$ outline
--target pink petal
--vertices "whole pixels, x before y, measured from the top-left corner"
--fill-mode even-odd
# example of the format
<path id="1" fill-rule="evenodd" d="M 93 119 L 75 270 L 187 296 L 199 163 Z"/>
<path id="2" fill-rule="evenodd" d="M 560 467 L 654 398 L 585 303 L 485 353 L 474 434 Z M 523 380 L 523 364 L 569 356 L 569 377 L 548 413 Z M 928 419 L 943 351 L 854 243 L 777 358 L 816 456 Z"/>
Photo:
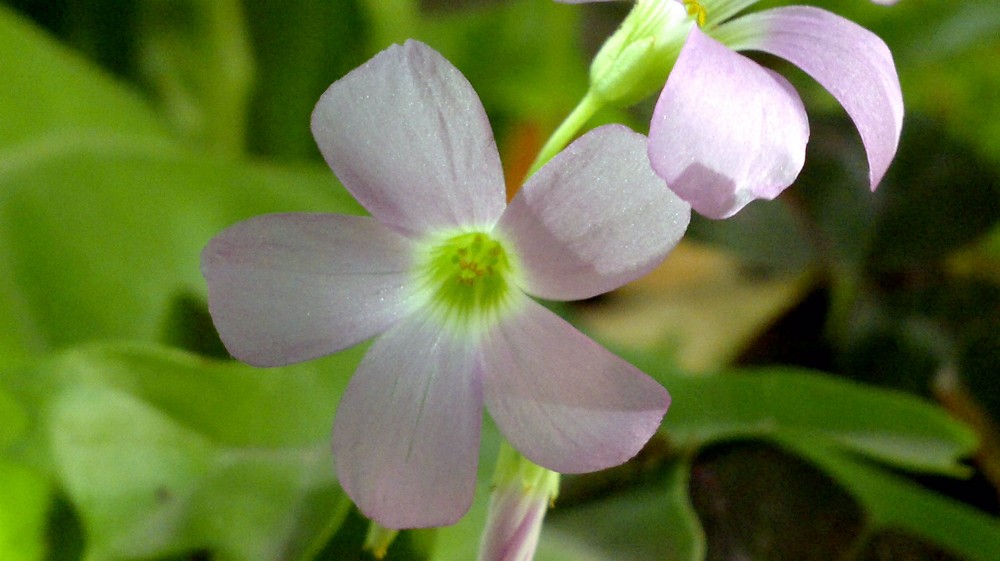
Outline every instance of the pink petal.
<path id="1" fill-rule="evenodd" d="M 507 440 L 530 461 L 549 469 L 565 473 L 589 472 L 621 464 L 636 454 L 657 429 L 669 404 L 669 395 L 660 385 L 637 369 L 591 340 L 560 318 L 534 301 L 527 301 L 514 316 L 499 324 L 486 340 L 484 347 L 484 385 L 487 408 Z"/>
<path id="2" fill-rule="evenodd" d="M 390 47 L 330 86 L 318 102 L 312 116 L 312 131 L 322 154 L 341 182 L 375 218 L 399 231 L 413 236 L 443 227 L 492 227 L 506 204 L 505 189 L 499 157 L 487 116 L 476 94 L 464 76 L 434 49 L 413 40 Z"/>
<path id="3" fill-rule="evenodd" d="M 523 290 L 546 299 L 569 300 L 588 298 L 616 288 L 645 274 L 661 262 L 684 234 L 690 218 L 690 206 L 671 192 L 651 168 L 646 153 L 646 138 L 620 125 L 600 127 L 583 136 L 560 153 L 531 178 L 511 203 L 498 224 L 498 232 L 515 246 L 524 274 Z"/>
<path id="4" fill-rule="evenodd" d="M 740 29 L 748 32 L 741 36 L 741 48 L 761 50 L 785 58 L 801 68 L 815 79 L 837 99 L 854 121 L 866 149 L 870 168 L 870 188 L 874 190 L 886 172 L 896 152 L 901 132 L 904 111 L 901 90 L 892 55 L 885 43 L 870 31 L 846 19 L 821 9 L 802 6 L 789 6 L 751 14 L 738 20 Z"/>
<path id="5" fill-rule="evenodd" d="M 413 244 L 369 217 L 303 213 L 262 215 L 239 223 L 225 230 L 212 239 L 202 254 L 202 271 L 207 280 L 211 315 L 226 347 L 237 358 L 255 366 L 278 366 L 309 359 L 335 352 L 367 339 L 382 331 L 398 319 L 403 312 Z"/>
<path id="6" fill-rule="evenodd" d="M 731 50 L 693 27 L 656 105 L 650 128 L 649 157 L 653 167 L 678 195 L 704 216 L 715 219 L 730 217 L 751 201 L 759 198 L 772 199 L 793 182 L 803 165 L 808 132 L 808 121 L 800 99 L 787 80 Z"/>
<path id="7" fill-rule="evenodd" d="M 385 527 L 397 529 L 453 524 L 468 510 L 474 494 L 482 413 L 482 393 L 475 348 L 469 341 L 449 335 L 430 316 L 416 315 L 402 321 L 377 339 L 357 370 L 341 400 L 333 430 L 333 449 L 339 482 L 363 513 Z"/>

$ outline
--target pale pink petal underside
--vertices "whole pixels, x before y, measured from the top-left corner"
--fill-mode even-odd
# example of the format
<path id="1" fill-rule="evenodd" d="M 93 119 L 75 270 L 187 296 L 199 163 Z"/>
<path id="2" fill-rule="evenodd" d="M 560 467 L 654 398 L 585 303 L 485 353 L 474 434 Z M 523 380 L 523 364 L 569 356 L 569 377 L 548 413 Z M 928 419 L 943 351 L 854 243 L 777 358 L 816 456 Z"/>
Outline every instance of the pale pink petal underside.
<path id="1" fill-rule="evenodd" d="M 207 281 L 210 313 L 222 339 L 232 356 L 255 366 L 279 366 L 332 353 L 369 338 L 382 331 L 400 317 L 407 297 L 406 286 L 413 253 L 413 243 L 368 217 L 301 213 L 263 215 L 238 223 L 214 237 L 202 253 L 202 271 Z"/>
<path id="2" fill-rule="evenodd" d="M 807 116 L 798 95 L 786 80 L 730 49 L 693 27 L 655 108 L 650 128 L 649 157 L 653 167 L 678 195 L 704 216 L 719 219 L 731 216 L 754 199 L 772 199 L 793 182 L 803 166 L 808 133 Z"/>
<path id="3" fill-rule="evenodd" d="M 523 269 L 524 291 L 539 297 L 558 300 L 573 300 L 591 297 L 614 289 L 645 274 L 662 261 L 683 235 L 690 219 L 690 206 L 672 193 L 650 167 L 646 149 L 646 137 L 619 125 L 609 125 L 589 132 L 557 155 L 530 179 L 508 207 L 498 224 L 498 231 L 514 245 Z"/>
<path id="4" fill-rule="evenodd" d="M 625 361 L 614 355 L 536 302 L 530 301 L 496 327 L 484 343 L 484 386 L 487 408 L 504 436 L 519 452 L 536 464 L 563 473 L 590 472 L 621 464 L 635 455 L 656 431 L 669 405 L 669 395 L 659 384 Z"/>
<path id="5" fill-rule="evenodd" d="M 330 86 L 318 102 L 312 116 L 312 131 L 322 154 L 341 182 L 375 218 L 406 235 L 418 235 L 444 227 L 491 227 L 505 207 L 505 189 L 499 157 L 488 119 L 477 95 L 463 75 L 434 49 L 413 40 L 390 47 Z"/>
<path id="6" fill-rule="evenodd" d="M 356 372 L 342 398 L 336 416 L 333 434 L 333 451 L 339 482 L 363 513 L 385 527 L 397 529 L 446 525 L 456 522 L 469 509 L 475 489 L 483 400 L 476 353 L 468 341 L 448 335 L 430 316 L 421 314 L 406 319 L 377 338 Z"/>
<path id="7" fill-rule="evenodd" d="M 870 187 L 873 191 L 882 179 L 896 153 L 901 132 L 904 110 L 901 90 L 892 55 L 885 43 L 872 32 L 842 17 L 821 9 L 803 6 L 790 6 L 749 14 L 738 23 L 746 33 L 740 44 L 740 48 L 761 50 L 784 58 L 798 66 L 815 79 L 839 101 L 856 125 L 866 150 L 869 164 Z"/>

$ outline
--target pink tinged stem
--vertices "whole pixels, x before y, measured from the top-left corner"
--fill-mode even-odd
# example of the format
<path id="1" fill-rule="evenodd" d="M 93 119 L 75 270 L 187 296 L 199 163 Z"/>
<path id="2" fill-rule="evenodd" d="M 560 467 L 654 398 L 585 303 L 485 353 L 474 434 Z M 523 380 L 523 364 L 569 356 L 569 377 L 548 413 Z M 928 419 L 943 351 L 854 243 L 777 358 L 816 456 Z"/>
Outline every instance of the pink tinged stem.
<path id="1" fill-rule="evenodd" d="M 728 218 L 754 199 L 772 199 L 793 182 L 802 168 L 809 131 L 807 117 L 799 96 L 785 79 L 731 50 L 693 27 L 657 103 L 650 127 L 649 158 L 653 168 L 677 194 L 701 214 L 710 218 Z"/>
<path id="2" fill-rule="evenodd" d="M 882 179 L 896 153 L 901 132 L 904 110 L 901 88 L 891 52 L 883 41 L 872 32 L 842 17 L 821 9 L 802 6 L 789 6 L 749 14 L 720 27 L 719 32 L 733 36 L 733 41 L 728 43 L 734 48 L 760 50 L 787 59 L 810 75 L 834 96 L 854 121 L 866 150 L 870 169 L 870 186 L 873 191 Z"/>

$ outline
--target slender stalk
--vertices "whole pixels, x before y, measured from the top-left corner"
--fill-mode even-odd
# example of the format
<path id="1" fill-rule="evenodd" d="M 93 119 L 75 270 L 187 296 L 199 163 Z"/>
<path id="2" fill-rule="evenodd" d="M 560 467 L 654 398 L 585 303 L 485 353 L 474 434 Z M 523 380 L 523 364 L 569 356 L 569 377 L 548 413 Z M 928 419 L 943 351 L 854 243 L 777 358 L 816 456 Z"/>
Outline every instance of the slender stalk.
<path id="1" fill-rule="evenodd" d="M 529 169 L 528 173 L 529 177 L 570 143 L 595 113 L 605 105 L 603 101 L 589 90 L 576 106 L 548 139 Z"/>

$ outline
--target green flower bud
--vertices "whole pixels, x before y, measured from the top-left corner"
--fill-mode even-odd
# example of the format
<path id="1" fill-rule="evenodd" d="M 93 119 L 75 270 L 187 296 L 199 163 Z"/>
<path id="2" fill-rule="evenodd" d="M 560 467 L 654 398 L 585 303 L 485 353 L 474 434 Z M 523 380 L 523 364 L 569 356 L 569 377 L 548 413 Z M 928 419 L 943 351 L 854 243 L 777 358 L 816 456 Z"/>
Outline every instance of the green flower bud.
<path id="1" fill-rule="evenodd" d="M 681 3 L 674 0 L 638 0 L 619 28 L 605 43 L 593 61 L 590 73 L 591 91 L 605 102 L 625 105 L 633 103 L 661 89 L 676 59 L 692 25 L 704 21 L 704 11 L 698 3 Z"/>

